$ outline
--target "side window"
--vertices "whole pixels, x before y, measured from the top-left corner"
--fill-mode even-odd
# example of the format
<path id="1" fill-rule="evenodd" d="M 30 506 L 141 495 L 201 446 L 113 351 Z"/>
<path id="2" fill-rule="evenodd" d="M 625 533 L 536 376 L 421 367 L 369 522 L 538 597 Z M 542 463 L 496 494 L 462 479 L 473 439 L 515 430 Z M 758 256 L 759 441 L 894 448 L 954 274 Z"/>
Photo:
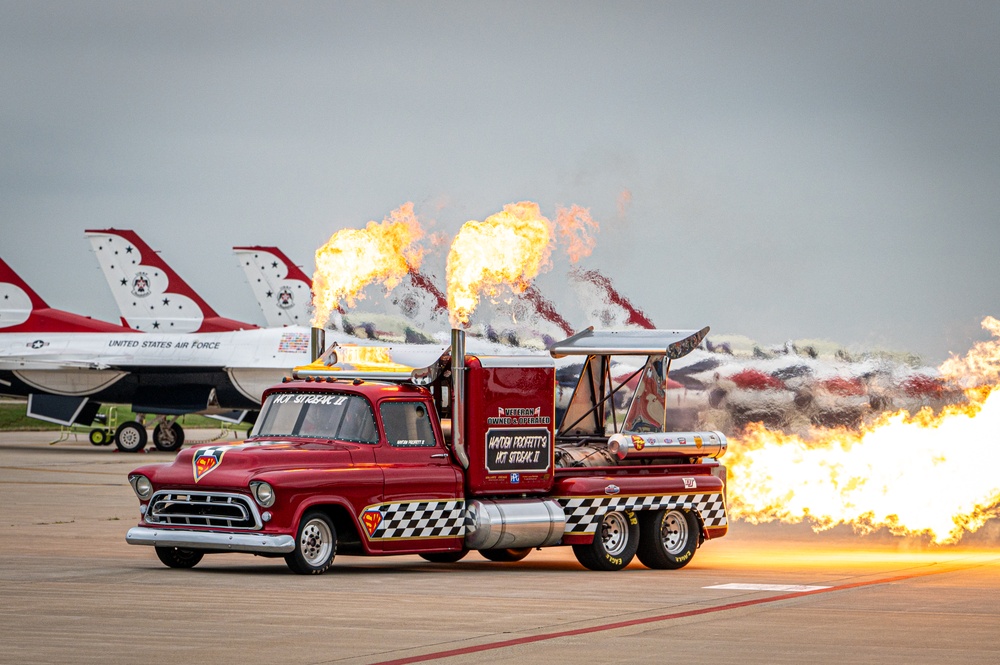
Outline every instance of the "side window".
<path id="1" fill-rule="evenodd" d="M 349 401 L 339 428 L 337 438 L 368 443 L 377 443 L 378 435 L 374 420 L 374 415 L 366 399 L 359 397 L 352 397 Z"/>
<path id="2" fill-rule="evenodd" d="M 391 401 L 381 403 L 380 409 L 387 440 L 390 445 L 397 447 L 434 447 L 436 443 L 430 418 L 426 404 L 422 402 L 411 402 Z"/>

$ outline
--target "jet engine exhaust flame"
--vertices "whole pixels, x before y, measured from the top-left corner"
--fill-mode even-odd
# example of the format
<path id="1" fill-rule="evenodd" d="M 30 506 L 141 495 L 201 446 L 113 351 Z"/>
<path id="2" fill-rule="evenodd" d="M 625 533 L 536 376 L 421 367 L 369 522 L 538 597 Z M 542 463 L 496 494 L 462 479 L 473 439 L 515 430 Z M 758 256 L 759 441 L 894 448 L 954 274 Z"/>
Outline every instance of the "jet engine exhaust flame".
<path id="1" fill-rule="evenodd" d="M 996 382 L 1000 365 L 1000 344 L 994 341 L 977 344 L 964 358 L 952 358 L 941 367 L 941 374 L 965 383 L 967 403 L 947 406 L 936 413 L 927 407 L 912 415 L 904 411 L 886 415 L 857 432 L 845 429 L 816 429 L 808 439 L 767 430 L 760 423 L 749 426 L 743 436 L 732 437 L 727 460 L 730 472 L 729 501 L 731 516 L 753 523 L 779 521 L 791 523 L 809 521 L 817 532 L 847 523 L 862 535 L 884 527 L 896 535 L 927 535 L 935 544 L 954 543 L 1000 513 L 1000 444 L 996 441 L 1000 426 L 1000 389 Z M 983 321 L 983 326 L 1000 338 L 1000 322 L 990 317 Z M 983 386 L 984 377 L 994 382 Z"/>
<path id="2" fill-rule="evenodd" d="M 331 313 L 343 299 L 352 308 L 357 300 L 364 297 L 362 291 L 368 284 L 381 283 L 388 292 L 408 274 L 418 269 L 424 252 L 416 243 L 423 235 L 423 231 L 413 211 L 413 203 L 406 203 L 392 213 L 380 223 L 370 221 L 364 229 L 343 229 L 333 234 L 327 243 L 318 249 L 315 256 L 316 268 L 313 279 L 315 313 L 312 325 L 323 328 Z"/>
<path id="3" fill-rule="evenodd" d="M 473 220 L 465 223 L 454 238 L 447 257 L 447 299 L 452 328 L 458 328 L 467 325 L 480 300 L 480 292 L 494 299 L 508 286 L 515 294 L 522 294 L 538 274 L 548 267 L 552 248 L 552 223 L 542 215 L 537 204 L 529 201 L 505 205 L 503 211 L 492 215 L 482 222 Z"/>

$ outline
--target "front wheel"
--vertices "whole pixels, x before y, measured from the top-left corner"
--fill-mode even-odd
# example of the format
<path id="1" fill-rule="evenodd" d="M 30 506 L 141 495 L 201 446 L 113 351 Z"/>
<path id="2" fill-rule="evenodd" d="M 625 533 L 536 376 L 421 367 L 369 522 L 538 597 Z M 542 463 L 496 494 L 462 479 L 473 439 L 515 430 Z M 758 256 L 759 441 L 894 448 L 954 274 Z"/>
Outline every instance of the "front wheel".
<path id="1" fill-rule="evenodd" d="M 680 509 L 662 509 L 654 512 L 640 513 L 640 540 L 637 554 L 639 559 L 645 566 L 655 569 L 679 569 L 691 561 L 698 546 L 700 531 L 698 521 L 692 511 Z"/>
<path id="2" fill-rule="evenodd" d="M 335 555 L 337 541 L 335 528 L 331 520 L 324 513 L 314 511 L 306 514 L 301 520 L 297 535 L 294 552 L 285 556 L 286 563 L 291 570 L 298 574 L 321 574 L 327 571 L 332 563 Z"/>
<path id="3" fill-rule="evenodd" d="M 122 452 L 140 452 L 144 449 L 147 442 L 147 434 L 145 429 L 140 423 L 133 421 L 128 421 L 120 425 L 117 429 L 115 435 L 115 444 L 118 450 Z"/>
<path id="4" fill-rule="evenodd" d="M 95 446 L 103 446 L 110 443 L 108 432 L 105 430 L 97 428 L 90 431 L 89 438 L 90 443 Z"/>
<path id="5" fill-rule="evenodd" d="M 639 543 L 639 524 L 635 514 L 629 510 L 618 512 L 608 512 L 601 518 L 592 542 L 588 544 L 573 545 L 574 554 L 580 563 L 588 569 L 610 571 L 619 570 L 627 566 L 634 557 Z"/>
<path id="6" fill-rule="evenodd" d="M 522 560 L 530 554 L 531 548 L 500 548 L 498 549 L 488 549 L 480 550 L 480 554 L 485 558 L 491 561 L 498 562 L 514 562 Z"/>
<path id="7" fill-rule="evenodd" d="M 182 427 L 175 422 L 167 424 L 157 424 L 153 431 L 153 441 L 154 445 L 158 450 L 166 452 L 174 452 L 182 447 L 184 440 L 184 433 Z"/>
<path id="8" fill-rule="evenodd" d="M 158 557 L 162 563 L 171 568 L 187 569 L 195 566 L 201 561 L 204 555 L 203 551 L 164 546 L 156 546 L 155 550 Z"/>

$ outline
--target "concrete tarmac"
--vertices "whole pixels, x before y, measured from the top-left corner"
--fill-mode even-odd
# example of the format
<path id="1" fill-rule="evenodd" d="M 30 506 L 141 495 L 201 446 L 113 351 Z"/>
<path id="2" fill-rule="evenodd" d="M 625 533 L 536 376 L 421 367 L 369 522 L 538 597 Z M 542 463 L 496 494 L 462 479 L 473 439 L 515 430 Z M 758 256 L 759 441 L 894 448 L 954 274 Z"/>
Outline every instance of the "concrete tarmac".
<path id="1" fill-rule="evenodd" d="M 240 555 L 209 555 L 193 570 L 169 570 L 158 561 L 152 548 L 126 545 L 124 532 L 138 520 L 138 503 L 125 477 L 134 466 L 172 458 L 166 453 L 126 454 L 88 444 L 85 436 L 51 445 L 52 433 L 0 433 L 0 663 L 410 663 L 810 663 L 963 663 L 1000 664 L 1000 529 L 991 524 L 960 546 L 943 547 L 883 534 L 860 538 L 844 527 L 818 535 L 802 525 L 732 525 L 727 537 L 706 543 L 684 570 L 652 571 L 635 562 L 626 570 L 603 574 L 582 569 L 568 547 L 536 551 L 520 563 L 493 563 L 474 553 L 454 565 L 432 564 L 414 556 L 380 558 L 338 557 L 326 576 L 307 577 L 291 574 L 282 560 Z M 209 437 L 211 433 L 187 432 L 189 440 Z"/>

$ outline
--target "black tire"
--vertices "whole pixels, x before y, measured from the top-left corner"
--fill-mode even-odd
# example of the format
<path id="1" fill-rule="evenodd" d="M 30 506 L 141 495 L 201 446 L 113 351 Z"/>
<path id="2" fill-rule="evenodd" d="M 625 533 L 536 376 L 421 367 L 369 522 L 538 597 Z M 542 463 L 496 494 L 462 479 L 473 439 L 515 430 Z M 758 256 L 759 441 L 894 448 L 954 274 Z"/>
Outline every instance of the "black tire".
<path id="1" fill-rule="evenodd" d="M 698 520 L 693 511 L 682 509 L 662 509 L 656 511 L 640 513 L 640 538 L 637 555 L 641 563 L 652 569 L 680 569 L 691 561 L 698 546 L 700 538 L 700 528 Z"/>
<path id="2" fill-rule="evenodd" d="M 514 562 L 519 561 L 527 557 L 531 550 L 529 546 L 528 548 L 510 548 L 490 549 L 480 550 L 480 554 L 485 558 L 491 561 L 498 562 Z"/>
<path id="3" fill-rule="evenodd" d="M 447 552 L 442 552 L 422 553 L 418 555 L 427 561 L 434 563 L 454 563 L 465 557 L 469 551 L 468 549 L 462 549 L 462 550 Z"/>
<path id="4" fill-rule="evenodd" d="M 152 437 L 154 445 L 158 450 L 166 452 L 173 452 L 178 450 L 182 447 L 184 440 L 184 433 L 182 427 L 174 421 L 168 425 L 160 424 L 156 425 L 152 433 Z"/>
<path id="5" fill-rule="evenodd" d="M 127 421 L 119 426 L 116 431 L 114 440 L 118 450 L 122 452 L 132 452 L 136 453 L 141 452 L 145 448 L 147 441 L 147 434 L 145 428 L 137 422 L 133 421 Z"/>
<path id="6" fill-rule="evenodd" d="M 619 570 L 627 566 L 634 557 L 639 543 L 639 521 L 632 511 L 607 512 L 602 516 L 592 542 L 588 544 L 572 546 L 574 553 L 578 561 L 586 568 L 597 571 L 610 571 Z"/>
<path id="7" fill-rule="evenodd" d="M 294 552 L 285 556 L 286 565 L 296 574 L 311 575 L 323 574 L 330 568 L 336 553 L 337 540 L 336 529 L 328 516 L 318 511 L 312 511 L 305 514 L 302 518 L 298 529 Z"/>
<path id="8" fill-rule="evenodd" d="M 110 443 L 110 438 L 107 431 L 102 429 L 92 429 L 89 434 L 89 440 L 92 445 L 97 446 L 103 446 Z"/>
<path id="9" fill-rule="evenodd" d="M 192 568 L 200 562 L 204 555 L 204 551 L 164 546 L 156 546 L 155 550 L 158 557 L 162 563 L 171 568 L 186 569 Z"/>

